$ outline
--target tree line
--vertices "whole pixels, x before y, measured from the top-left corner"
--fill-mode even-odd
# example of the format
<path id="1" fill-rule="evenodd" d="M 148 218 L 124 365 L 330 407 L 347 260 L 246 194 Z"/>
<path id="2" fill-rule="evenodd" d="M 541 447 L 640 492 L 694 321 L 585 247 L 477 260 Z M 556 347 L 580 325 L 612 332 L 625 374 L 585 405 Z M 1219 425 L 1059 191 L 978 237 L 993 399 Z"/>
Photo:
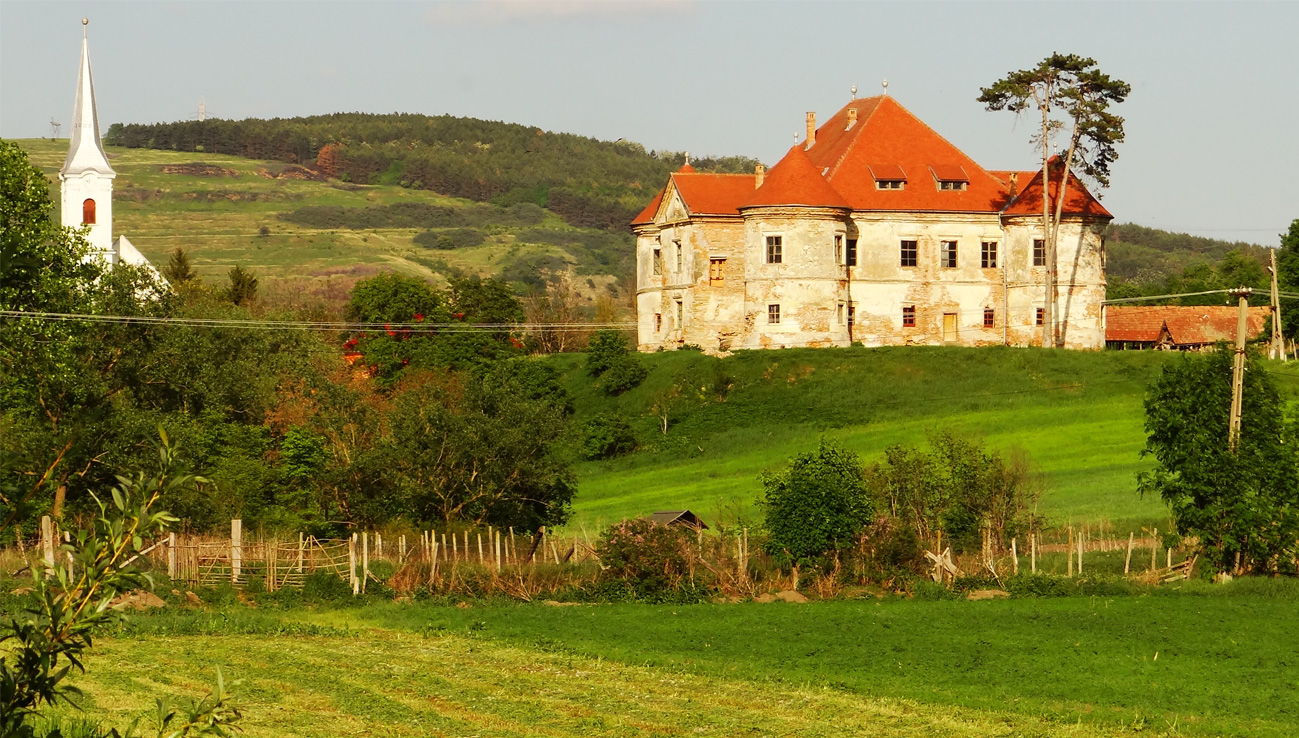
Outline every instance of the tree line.
<path id="1" fill-rule="evenodd" d="M 684 160 L 683 153 L 646 151 L 642 145 L 624 141 L 608 142 L 573 134 L 547 132 L 532 126 L 442 115 L 340 113 L 285 119 L 206 120 L 148 124 L 114 124 L 108 128 L 105 143 L 127 147 L 216 153 L 313 165 L 329 176 L 356 183 L 400 185 L 505 206 L 527 202 L 552 210 L 573 226 L 622 230 Z M 753 171 L 756 159 L 737 157 L 695 158 L 691 164 L 702 171 Z"/>

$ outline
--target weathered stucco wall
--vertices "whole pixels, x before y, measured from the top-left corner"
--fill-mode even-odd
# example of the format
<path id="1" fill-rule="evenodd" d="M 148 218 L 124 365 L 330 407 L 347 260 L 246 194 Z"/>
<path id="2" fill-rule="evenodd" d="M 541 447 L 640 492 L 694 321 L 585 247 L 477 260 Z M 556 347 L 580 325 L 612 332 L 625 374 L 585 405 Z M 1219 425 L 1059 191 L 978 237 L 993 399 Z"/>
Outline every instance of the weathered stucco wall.
<path id="1" fill-rule="evenodd" d="M 1045 304 L 1045 267 L 1033 266 L 1033 239 L 1042 237 L 1040 223 L 1030 217 L 1003 220 L 996 214 L 851 213 L 830 208 L 770 207 L 745 209 L 743 218 L 691 218 L 667 196 L 654 225 L 637 228 L 638 344 L 643 352 L 694 343 L 711 352 L 748 348 L 845 345 L 850 341 L 870 346 L 954 343 L 964 345 L 1040 345 L 1043 329 L 1036 325 L 1037 310 Z M 1103 221 L 1073 220 L 1062 223 L 1058 253 L 1057 317 L 1066 348 L 1099 349 L 1104 346 Z M 781 263 L 767 263 L 767 237 L 781 238 Z M 916 241 L 916 266 L 902 266 L 902 241 Z M 983 243 L 996 244 L 996 267 L 982 267 Z M 956 266 L 946 266 L 942 257 L 944 241 L 956 243 Z M 849 239 L 857 239 L 857 265 L 845 265 Z M 662 274 L 654 274 L 653 249 L 662 252 Z M 906 307 L 914 308 L 915 326 L 903 325 Z M 773 323 L 771 306 L 779 306 L 779 321 Z M 985 325 L 985 310 L 992 310 L 992 325 Z M 680 268 L 677 262 L 677 243 L 681 246 Z"/>

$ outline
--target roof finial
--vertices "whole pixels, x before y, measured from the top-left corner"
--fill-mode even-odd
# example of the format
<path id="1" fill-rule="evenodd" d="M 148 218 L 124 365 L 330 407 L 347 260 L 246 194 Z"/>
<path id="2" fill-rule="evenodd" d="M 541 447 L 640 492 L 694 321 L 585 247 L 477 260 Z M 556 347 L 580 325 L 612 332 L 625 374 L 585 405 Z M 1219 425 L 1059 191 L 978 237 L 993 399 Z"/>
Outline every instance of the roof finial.
<path id="1" fill-rule="evenodd" d="M 83 26 L 83 39 L 85 39 L 87 35 L 88 18 L 83 16 L 82 20 Z"/>
<path id="2" fill-rule="evenodd" d="M 882 81 L 883 95 L 887 96 L 888 92 L 888 81 L 889 80 L 885 79 Z"/>
<path id="3" fill-rule="evenodd" d="M 857 99 L 857 95 L 858 89 L 855 84 L 850 87 L 851 97 L 853 100 Z"/>
<path id="4" fill-rule="evenodd" d="M 689 167 L 690 161 L 690 155 L 688 151 L 687 150 L 684 154 L 684 164 Z"/>
<path id="5" fill-rule="evenodd" d="M 799 140 L 799 136 L 798 132 L 794 132 L 793 135 L 793 141 L 796 146 Z"/>

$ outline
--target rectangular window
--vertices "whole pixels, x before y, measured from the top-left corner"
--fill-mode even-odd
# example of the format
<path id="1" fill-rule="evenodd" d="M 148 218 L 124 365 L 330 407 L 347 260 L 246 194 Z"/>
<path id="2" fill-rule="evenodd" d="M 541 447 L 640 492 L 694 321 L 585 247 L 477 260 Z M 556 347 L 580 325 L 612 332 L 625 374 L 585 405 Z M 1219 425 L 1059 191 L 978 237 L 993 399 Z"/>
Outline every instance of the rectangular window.
<path id="1" fill-rule="evenodd" d="M 709 265 L 709 274 L 710 284 L 716 285 L 723 283 L 724 279 L 723 267 L 726 259 L 715 258 L 710 260 Z"/>
<path id="2" fill-rule="evenodd" d="M 854 238 L 847 239 L 846 260 L 845 262 L 846 266 L 857 266 L 857 248 L 858 240 Z"/>
<path id="3" fill-rule="evenodd" d="M 968 183 L 963 181 L 951 181 L 945 180 L 939 182 L 939 189 L 946 191 L 950 190 L 953 191 L 964 191 L 966 188 Z"/>
<path id="4" fill-rule="evenodd" d="M 654 275 L 663 275 L 663 266 L 661 249 L 657 248 L 653 250 L 652 265 L 652 271 Z"/>
<path id="5" fill-rule="evenodd" d="M 683 269 L 683 251 L 681 242 L 677 239 L 674 243 L 676 252 L 676 270 L 679 274 Z"/>
<path id="6" fill-rule="evenodd" d="M 997 243 L 984 241 L 981 247 L 981 268 L 997 268 Z"/>
<path id="7" fill-rule="evenodd" d="M 985 308 L 983 314 L 983 326 L 986 328 L 991 328 L 995 327 L 995 310 L 992 308 Z"/>
<path id="8" fill-rule="evenodd" d="M 843 236 L 839 235 L 834 235 L 834 246 L 835 264 L 844 264 L 843 240 Z"/>
<path id="9" fill-rule="evenodd" d="M 770 264 L 778 264 L 782 263 L 783 255 L 783 238 L 780 236 L 766 236 L 766 262 Z"/>
<path id="10" fill-rule="evenodd" d="M 836 309 L 836 324 L 844 324 L 845 308 L 845 304 L 842 302 L 838 302 Z"/>
<path id="11" fill-rule="evenodd" d="M 902 310 L 903 322 L 903 327 L 915 327 L 916 323 L 916 306 L 904 306 Z"/>
<path id="12" fill-rule="evenodd" d="M 918 242 L 914 240 L 903 240 L 901 243 L 901 252 L 900 265 L 903 267 L 913 267 L 917 266 L 918 260 Z"/>
<path id="13" fill-rule="evenodd" d="M 905 180 L 900 180 L 895 179 L 891 180 L 876 180 L 877 190 L 900 190 L 904 189 Z"/>
<path id="14" fill-rule="evenodd" d="M 1045 312 L 1044 308 L 1036 308 L 1036 325 L 1040 326 L 1044 325 L 1045 319 Z"/>
<path id="15" fill-rule="evenodd" d="M 654 313 L 654 330 L 656 333 L 661 332 L 662 328 L 662 313 Z"/>
<path id="16" fill-rule="evenodd" d="M 772 304 L 768 306 L 768 324 L 779 324 L 781 316 L 780 313 L 780 304 Z"/>
<path id="17" fill-rule="evenodd" d="M 855 322 L 855 306 L 849 303 L 848 308 L 848 323 L 851 327 Z"/>
<path id="18" fill-rule="evenodd" d="M 1046 266 L 1046 257 L 1045 244 L 1043 239 L 1033 239 L 1033 266 L 1038 267 Z"/>
<path id="19" fill-rule="evenodd" d="M 957 241 L 951 240 L 941 241 L 941 265 L 945 268 L 957 268 Z"/>

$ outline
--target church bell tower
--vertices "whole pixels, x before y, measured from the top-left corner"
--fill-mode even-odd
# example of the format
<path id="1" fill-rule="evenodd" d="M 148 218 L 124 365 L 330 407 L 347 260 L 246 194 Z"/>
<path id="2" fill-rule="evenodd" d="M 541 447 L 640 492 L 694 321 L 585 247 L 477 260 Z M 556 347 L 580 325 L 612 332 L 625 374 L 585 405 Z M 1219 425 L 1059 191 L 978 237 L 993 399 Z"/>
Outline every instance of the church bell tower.
<path id="1" fill-rule="evenodd" d="M 88 241 L 92 247 L 92 257 L 103 259 L 112 267 L 120 260 L 114 247 L 112 229 L 112 188 L 116 174 L 110 165 L 101 143 L 89 57 L 86 29 L 89 19 L 83 18 L 83 39 L 69 150 L 59 176 L 61 183 L 62 225 L 74 228 L 89 226 Z"/>

